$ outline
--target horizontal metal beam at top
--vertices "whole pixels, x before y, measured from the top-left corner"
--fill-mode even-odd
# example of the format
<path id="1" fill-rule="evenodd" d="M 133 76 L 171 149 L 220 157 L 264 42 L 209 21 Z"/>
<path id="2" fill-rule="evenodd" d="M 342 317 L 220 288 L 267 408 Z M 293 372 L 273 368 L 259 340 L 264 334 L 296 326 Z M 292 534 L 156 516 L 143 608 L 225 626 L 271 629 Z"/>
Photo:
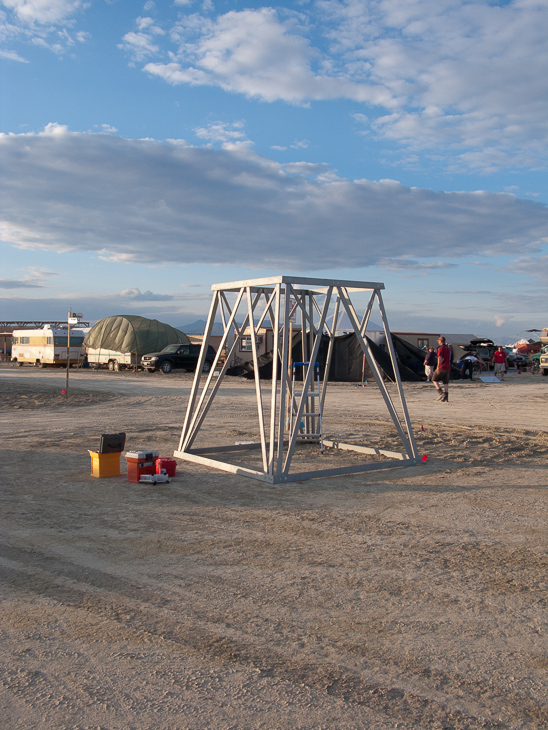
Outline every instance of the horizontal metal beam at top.
<path id="1" fill-rule="evenodd" d="M 273 286 L 277 284 L 290 284 L 294 286 L 317 287 L 344 287 L 348 289 L 361 290 L 385 289 L 384 284 L 379 282 L 368 282 L 304 277 L 281 275 L 277 276 L 223 283 L 215 284 L 211 285 L 211 291 L 232 290 L 238 290 L 244 287 L 261 288 Z"/>
<path id="2" fill-rule="evenodd" d="M 68 328 L 68 320 L 60 321 L 52 321 L 54 320 L 42 321 L 35 320 L 29 321 L 5 320 L 0 322 L 0 328 L 27 329 L 42 329 L 44 325 L 50 325 L 56 328 Z M 89 321 L 79 321 L 78 325 L 74 325 L 73 328 L 89 327 L 90 325 Z"/>

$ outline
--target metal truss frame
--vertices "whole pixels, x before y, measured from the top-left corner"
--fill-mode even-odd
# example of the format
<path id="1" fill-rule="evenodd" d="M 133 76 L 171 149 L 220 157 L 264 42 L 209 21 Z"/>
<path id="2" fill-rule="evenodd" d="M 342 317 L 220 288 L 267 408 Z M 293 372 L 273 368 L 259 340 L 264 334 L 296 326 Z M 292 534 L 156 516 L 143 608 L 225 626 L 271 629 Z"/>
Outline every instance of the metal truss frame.
<path id="1" fill-rule="evenodd" d="M 406 466 L 417 463 L 418 456 L 381 293 L 383 283 L 308 278 L 281 275 L 272 277 L 212 285 L 213 294 L 201 351 L 192 386 L 178 448 L 173 454 L 177 458 L 276 484 L 318 477 L 339 475 Z M 401 440 L 403 451 L 399 452 L 342 443 L 335 439 L 323 439 L 324 446 L 387 457 L 387 461 L 293 473 L 291 466 L 296 444 L 299 440 L 299 427 L 308 402 L 322 334 L 327 331 L 329 340 L 321 397 L 322 412 L 325 399 L 338 319 L 341 312 L 346 312 Z M 193 444 L 221 386 L 233 354 L 242 338 L 251 337 L 260 442 L 200 448 L 193 448 Z M 379 308 L 394 373 L 399 409 L 394 405 L 366 339 L 365 333 L 375 300 Z M 303 363 L 311 363 L 304 369 L 302 386 L 290 432 L 286 431 L 288 405 L 292 396 L 289 372 L 293 340 L 291 323 L 300 314 Z M 259 368 L 256 337 L 267 317 L 273 329 L 274 337 L 269 415 L 265 413 Z M 262 469 L 240 466 L 211 457 L 252 448 L 261 449 Z M 223 333 L 213 365 L 207 374 L 202 372 L 214 323 L 219 313 L 223 324 Z M 354 291 L 369 292 L 369 302 L 359 319 L 350 295 Z M 226 346 L 227 354 L 224 364 L 219 366 L 220 353 Z M 332 304 L 334 308 L 333 317 L 327 318 Z M 244 314 L 243 321 L 239 325 L 236 319 Z"/>

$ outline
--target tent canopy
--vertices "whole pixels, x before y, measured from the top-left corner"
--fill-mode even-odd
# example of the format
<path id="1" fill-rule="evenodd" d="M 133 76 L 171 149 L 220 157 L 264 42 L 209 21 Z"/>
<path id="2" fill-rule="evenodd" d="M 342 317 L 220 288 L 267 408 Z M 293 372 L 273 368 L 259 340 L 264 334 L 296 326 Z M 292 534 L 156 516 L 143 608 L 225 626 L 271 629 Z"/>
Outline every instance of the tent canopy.
<path id="1" fill-rule="evenodd" d="M 364 379 L 373 380 L 374 376 L 366 360 L 356 334 L 352 333 L 336 337 L 328 380 L 340 382 L 358 382 Z M 400 377 L 404 381 L 420 381 L 425 379 L 424 368 L 424 352 L 392 333 L 392 339 L 396 353 Z M 388 379 L 393 381 L 395 377 L 389 353 L 366 336 L 372 354 L 383 375 Z M 261 378 L 272 378 L 273 351 L 271 351 L 258 358 Z M 228 369 L 226 374 L 254 378 L 253 362 L 248 362 Z M 323 378 L 329 342 L 329 336 L 322 335 L 317 360 L 320 366 L 321 377 Z M 301 357 L 301 332 L 293 334 L 292 349 L 292 361 L 298 361 Z"/>
<path id="2" fill-rule="evenodd" d="M 84 345 L 91 348 L 109 350 L 124 353 L 134 353 L 139 357 L 145 354 L 158 351 L 170 344 L 190 344 L 189 338 L 181 331 L 165 323 L 136 315 L 114 315 L 98 321 L 90 330 L 84 340 Z"/>

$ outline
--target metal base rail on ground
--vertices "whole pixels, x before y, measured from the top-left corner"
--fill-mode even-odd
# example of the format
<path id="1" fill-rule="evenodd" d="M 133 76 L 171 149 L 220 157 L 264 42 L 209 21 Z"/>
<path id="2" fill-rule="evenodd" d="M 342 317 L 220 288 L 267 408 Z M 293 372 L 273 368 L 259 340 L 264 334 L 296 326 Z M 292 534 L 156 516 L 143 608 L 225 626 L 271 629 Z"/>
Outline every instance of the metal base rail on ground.
<path id="1" fill-rule="evenodd" d="M 173 453 L 176 458 L 275 484 L 317 477 L 348 474 L 417 464 L 418 456 L 381 293 L 383 283 L 321 279 L 281 275 L 272 277 L 212 285 L 213 296 L 178 447 Z M 403 446 L 402 452 L 344 443 L 334 437 L 326 440 L 320 427 L 320 446 L 388 457 L 389 461 L 360 463 L 341 467 L 330 467 L 327 452 L 322 457 L 323 468 L 298 472 L 290 470 L 304 416 L 312 412 L 307 405 L 311 398 L 316 399 L 321 415 L 325 414 L 325 399 L 338 319 L 341 312 L 346 312 Z M 212 407 L 232 359 L 244 337 L 250 340 L 255 387 L 259 440 L 251 443 L 217 446 L 194 447 L 194 443 L 205 420 L 219 415 L 220 410 Z M 392 401 L 381 372 L 372 354 L 365 333 L 374 303 L 378 305 L 395 378 L 398 405 Z M 261 381 L 256 339 L 266 320 L 272 328 L 274 337 L 271 379 Z M 301 363 L 314 363 L 303 369 L 303 381 L 299 399 L 292 404 L 291 361 L 295 334 L 292 327 L 300 314 Z M 219 314 L 223 325 L 223 332 L 215 360 L 208 374 L 202 372 L 214 324 Z M 252 448 L 260 449 L 262 467 L 222 461 L 222 454 L 242 452 Z M 322 385 L 315 390 L 313 380 L 322 336 L 326 331 L 329 339 Z M 359 319 L 350 295 L 356 291 L 370 295 L 363 316 Z M 270 407 L 262 401 L 266 382 L 270 388 Z M 220 364 L 220 353 L 226 348 L 225 364 Z M 285 430 L 289 411 L 291 415 L 289 432 Z"/>

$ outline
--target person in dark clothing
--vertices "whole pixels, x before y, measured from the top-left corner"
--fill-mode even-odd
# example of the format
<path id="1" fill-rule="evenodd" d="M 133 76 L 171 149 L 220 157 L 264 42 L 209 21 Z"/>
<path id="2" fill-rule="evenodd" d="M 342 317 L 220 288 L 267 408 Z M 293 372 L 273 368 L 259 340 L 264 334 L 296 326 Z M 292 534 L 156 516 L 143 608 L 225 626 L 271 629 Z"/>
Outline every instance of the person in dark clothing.
<path id="1" fill-rule="evenodd" d="M 436 367 L 437 361 L 437 357 L 433 347 L 429 347 L 424 361 L 425 373 L 427 377 L 427 382 L 432 382 L 432 377 L 434 373 Z"/>
<path id="2" fill-rule="evenodd" d="M 465 356 L 462 360 L 462 376 L 464 380 L 468 374 L 470 380 L 473 380 L 473 375 L 475 363 L 480 362 L 476 356 L 473 352 Z"/>

